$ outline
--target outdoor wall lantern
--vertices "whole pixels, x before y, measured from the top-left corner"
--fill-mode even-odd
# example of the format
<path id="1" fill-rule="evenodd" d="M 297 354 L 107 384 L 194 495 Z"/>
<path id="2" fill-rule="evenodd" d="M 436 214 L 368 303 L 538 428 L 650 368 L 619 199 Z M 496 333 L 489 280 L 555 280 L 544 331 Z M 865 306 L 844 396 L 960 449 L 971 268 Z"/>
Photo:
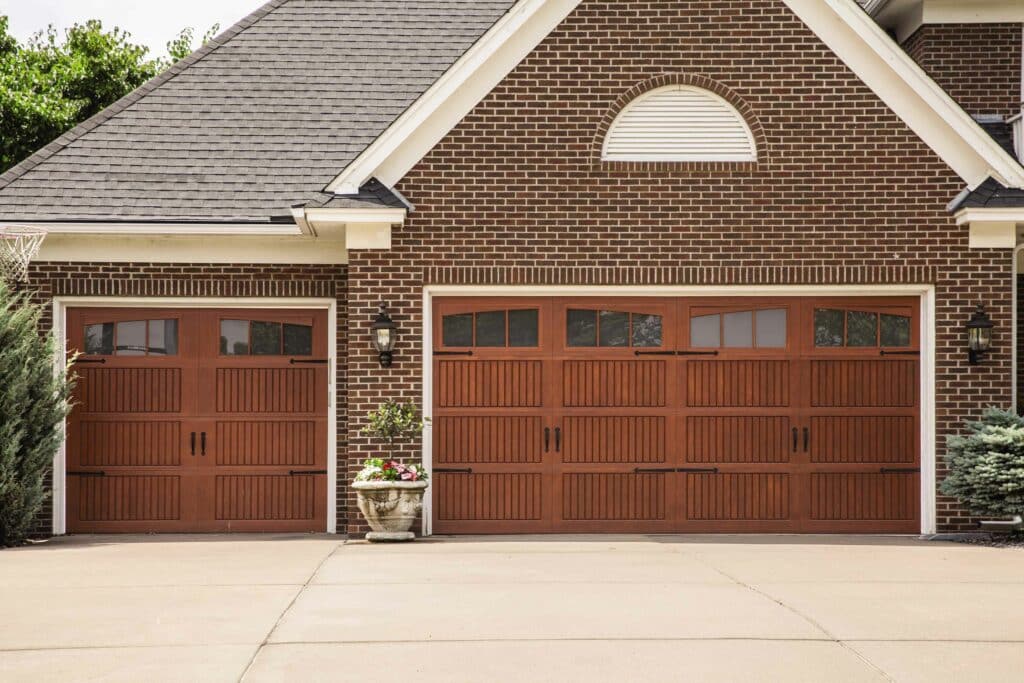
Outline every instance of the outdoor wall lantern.
<path id="1" fill-rule="evenodd" d="M 372 325 L 373 343 L 379 355 L 380 366 L 385 368 L 393 366 L 393 352 L 397 337 L 396 326 L 388 314 L 386 304 L 382 301 L 379 305 L 379 311 Z"/>
<path id="2" fill-rule="evenodd" d="M 994 324 L 986 312 L 983 304 L 979 304 L 967 325 L 969 353 L 969 364 L 974 365 L 979 364 L 984 355 L 990 349 Z"/>

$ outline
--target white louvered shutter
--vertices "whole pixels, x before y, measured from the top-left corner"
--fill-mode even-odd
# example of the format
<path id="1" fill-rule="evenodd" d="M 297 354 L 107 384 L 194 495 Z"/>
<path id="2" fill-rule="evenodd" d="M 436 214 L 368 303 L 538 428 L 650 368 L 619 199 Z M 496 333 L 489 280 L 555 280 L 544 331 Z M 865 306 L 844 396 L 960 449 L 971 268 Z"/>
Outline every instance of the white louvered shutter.
<path id="1" fill-rule="evenodd" d="M 687 86 L 668 86 L 644 94 L 629 104 L 612 123 L 604 144 L 603 159 L 611 161 L 755 161 L 757 156 L 753 135 L 741 114 L 724 99 L 706 90 Z"/>

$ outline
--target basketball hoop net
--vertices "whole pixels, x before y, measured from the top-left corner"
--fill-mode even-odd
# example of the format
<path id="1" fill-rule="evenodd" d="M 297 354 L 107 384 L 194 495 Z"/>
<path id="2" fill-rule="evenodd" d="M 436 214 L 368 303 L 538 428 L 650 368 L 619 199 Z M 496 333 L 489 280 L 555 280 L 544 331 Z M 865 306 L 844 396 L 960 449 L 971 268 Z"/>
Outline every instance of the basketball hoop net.
<path id="1" fill-rule="evenodd" d="M 31 261 L 38 253 L 47 233 L 46 229 L 34 227 L 11 225 L 4 226 L 0 224 L 0 277 L 12 285 L 25 282 L 28 274 L 28 267 Z"/>

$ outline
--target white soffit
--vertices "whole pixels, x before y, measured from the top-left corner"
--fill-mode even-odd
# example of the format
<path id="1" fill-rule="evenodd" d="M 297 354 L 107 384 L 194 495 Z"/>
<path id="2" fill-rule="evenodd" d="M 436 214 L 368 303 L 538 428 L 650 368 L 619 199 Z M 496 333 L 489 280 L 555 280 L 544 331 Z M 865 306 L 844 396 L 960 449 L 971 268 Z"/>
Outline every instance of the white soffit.
<path id="1" fill-rule="evenodd" d="M 1024 168 L 983 131 L 853 0 L 782 0 L 869 87 L 973 190 L 991 176 L 1007 187 L 1024 187 Z M 391 188 L 562 21 L 572 12 L 581 0 L 521 0 L 400 117 L 327 187 L 338 195 L 352 195 L 373 176 Z"/>
<path id="2" fill-rule="evenodd" d="M 1007 187 L 1024 188 L 1024 168 L 993 139 L 940 87 L 852 0 L 783 0 L 802 21 L 930 147 L 934 150 L 972 190 L 991 176 Z"/>
<path id="3" fill-rule="evenodd" d="M 752 132 L 741 114 L 723 98 L 709 91 L 691 86 L 671 85 L 644 93 L 628 104 L 612 123 L 604 141 L 602 157 L 609 161 L 713 161 L 734 162 L 755 161 L 757 157 L 756 146 Z"/>

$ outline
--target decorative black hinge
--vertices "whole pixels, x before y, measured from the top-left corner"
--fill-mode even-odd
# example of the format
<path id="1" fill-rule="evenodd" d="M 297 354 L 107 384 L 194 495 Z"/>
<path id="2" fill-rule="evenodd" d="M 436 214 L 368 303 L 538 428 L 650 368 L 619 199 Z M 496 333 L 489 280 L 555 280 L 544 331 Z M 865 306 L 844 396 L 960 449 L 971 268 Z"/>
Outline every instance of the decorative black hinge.
<path id="1" fill-rule="evenodd" d="M 470 468 L 434 468 L 432 472 L 436 473 L 459 474 L 472 474 L 474 471 Z"/>
<path id="2" fill-rule="evenodd" d="M 887 474 L 911 474 L 920 472 L 920 468 L 888 468 L 884 467 L 880 469 L 880 473 Z"/>
<path id="3" fill-rule="evenodd" d="M 326 470 L 289 470 L 289 476 L 316 475 L 325 475 L 329 472 Z"/>
<path id="4" fill-rule="evenodd" d="M 884 349 L 880 351 L 880 355 L 883 356 L 891 355 L 894 356 L 919 356 L 921 352 L 917 350 L 911 351 L 893 351 Z"/>
<path id="5" fill-rule="evenodd" d="M 91 477 L 105 477 L 106 473 L 103 471 L 93 471 L 89 472 L 83 471 L 68 471 L 67 474 L 68 476 Z"/>
<path id="6" fill-rule="evenodd" d="M 316 364 L 325 365 L 329 363 L 329 359 L 294 359 L 294 358 L 290 360 L 290 364 L 294 365 L 299 364 Z"/>
<path id="7" fill-rule="evenodd" d="M 432 355 L 439 356 L 474 356 L 473 351 L 434 351 Z"/>
<path id="8" fill-rule="evenodd" d="M 77 364 L 105 364 L 107 359 L 95 359 L 83 358 L 79 358 L 74 361 Z"/>
<path id="9" fill-rule="evenodd" d="M 693 467 L 689 468 L 680 468 L 675 471 L 682 473 L 693 473 L 716 474 L 719 472 L 719 469 L 714 467 L 706 468 Z"/>

